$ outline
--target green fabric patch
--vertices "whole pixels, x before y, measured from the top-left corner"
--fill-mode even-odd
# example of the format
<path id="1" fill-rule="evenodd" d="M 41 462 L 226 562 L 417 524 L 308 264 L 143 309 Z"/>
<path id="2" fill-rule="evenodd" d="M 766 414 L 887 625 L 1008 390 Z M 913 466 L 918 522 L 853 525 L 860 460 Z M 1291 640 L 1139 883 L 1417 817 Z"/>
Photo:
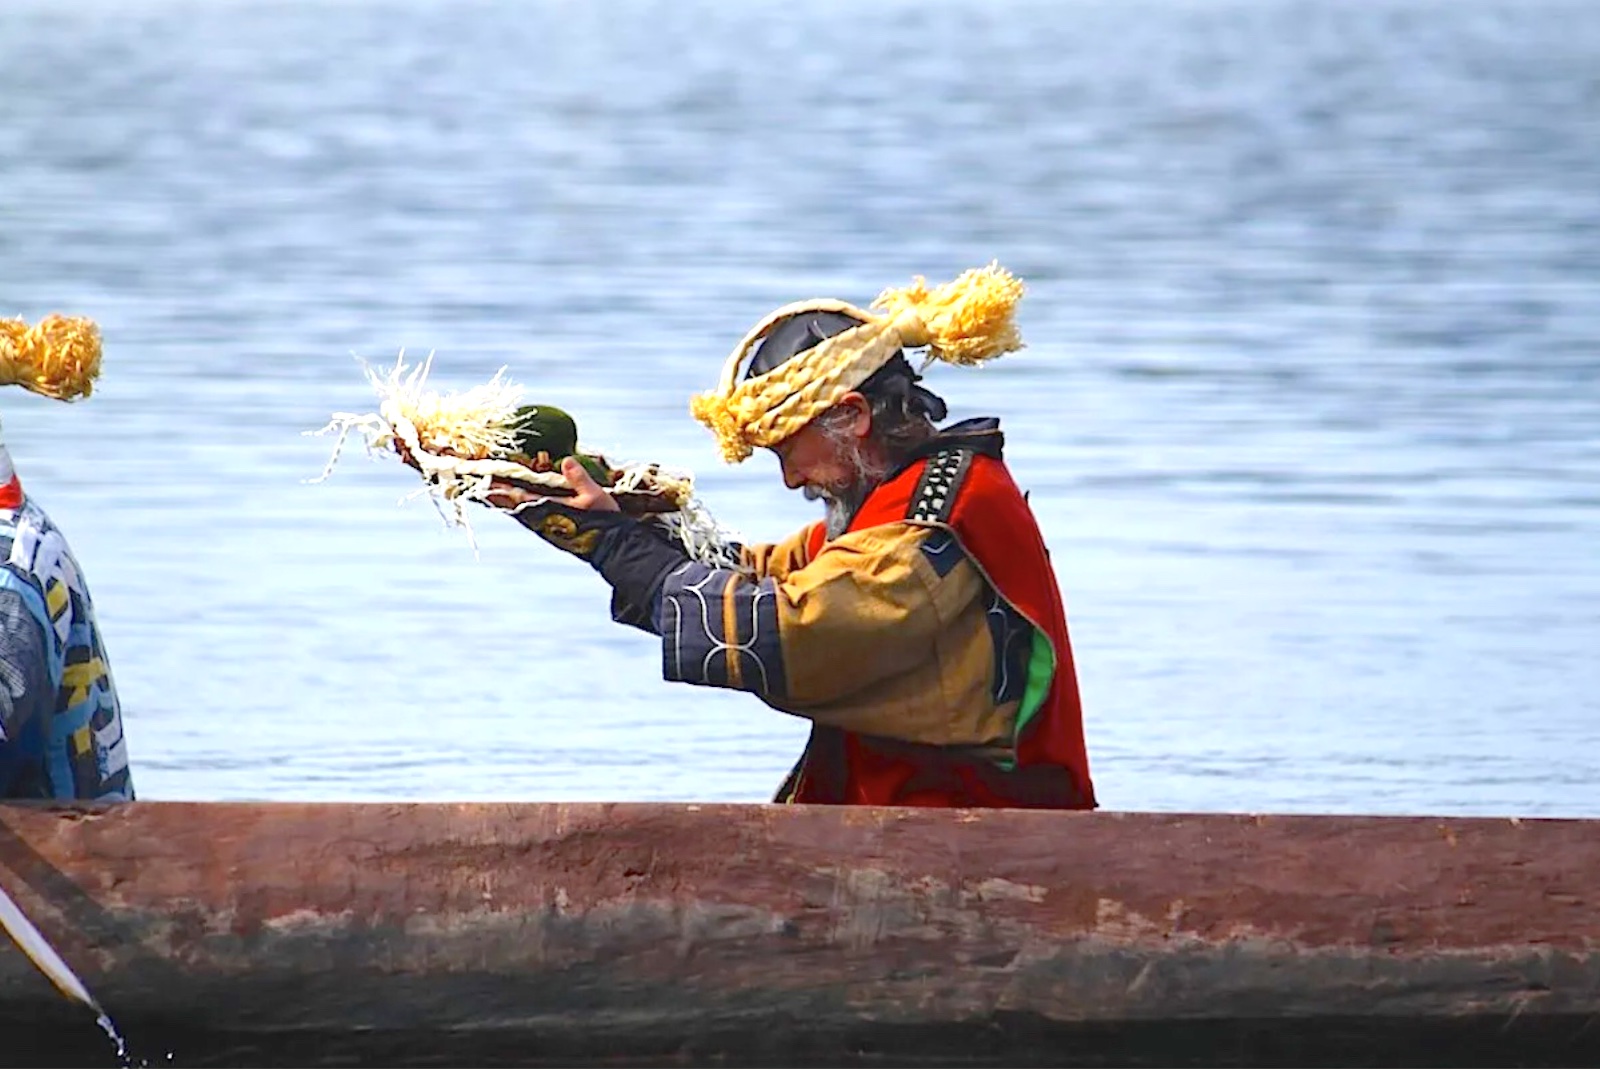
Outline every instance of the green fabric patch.
<path id="1" fill-rule="evenodd" d="M 1019 705 L 1012 748 L 1019 742 L 1027 727 L 1042 707 L 1054 675 L 1056 661 L 1052 645 L 1044 632 L 1035 626 L 1033 630 L 1030 655 L 1027 665 L 1025 690 Z M 1000 764 L 1008 771 L 1016 767 L 1014 756 Z"/>
<path id="2" fill-rule="evenodd" d="M 1056 661 L 1052 645 L 1043 630 L 1035 628 L 1033 632 L 1032 647 L 1027 669 L 1027 682 L 1017 716 L 1017 737 L 1021 735 L 1042 706 L 1054 676 Z"/>

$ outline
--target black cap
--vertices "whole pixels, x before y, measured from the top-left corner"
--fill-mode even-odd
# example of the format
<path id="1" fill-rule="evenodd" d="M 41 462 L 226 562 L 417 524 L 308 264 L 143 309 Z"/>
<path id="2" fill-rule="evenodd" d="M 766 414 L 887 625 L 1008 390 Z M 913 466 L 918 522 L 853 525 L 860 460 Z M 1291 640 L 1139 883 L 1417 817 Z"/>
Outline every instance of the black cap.
<path id="1" fill-rule="evenodd" d="M 797 313 L 782 320 L 764 335 L 750 361 L 745 378 L 751 378 L 771 371 L 801 352 L 807 351 L 823 340 L 861 325 L 862 321 L 843 313 L 828 311 L 812 311 Z"/>
<path id="2" fill-rule="evenodd" d="M 844 313 L 832 311 L 809 311 L 796 313 L 778 322 L 763 337 L 750 361 L 744 378 L 752 378 L 769 372 L 828 338 L 861 325 L 863 321 Z M 941 398 L 916 384 L 922 380 L 900 350 L 856 389 L 868 397 L 876 396 L 879 387 L 887 386 L 890 381 L 904 378 L 905 384 L 901 389 L 909 396 L 910 408 L 918 410 L 936 423 L 946 418 L 947 407 Z"/>

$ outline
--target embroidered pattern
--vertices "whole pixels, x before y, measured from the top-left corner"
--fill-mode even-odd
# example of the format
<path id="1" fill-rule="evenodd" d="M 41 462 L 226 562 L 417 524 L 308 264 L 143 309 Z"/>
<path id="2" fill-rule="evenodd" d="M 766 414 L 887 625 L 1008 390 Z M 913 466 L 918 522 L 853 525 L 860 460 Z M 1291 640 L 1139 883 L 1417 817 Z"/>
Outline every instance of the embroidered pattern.
<path id="1" fill-rule="evenodd" d="M 1026 685 L 1026 668 L 1033 631 L 1031 625 L 995 591 L 986 585 L 987 603 L 985 614 L 993 645 L 995 672 L 993 695 L 997 705 L 1021 699 Z M 928 523 L 948 524 L 953 516 L 956 500 L 973 460 L 974 452 L 969 449 L 948 449 L 934 455 L 927 463 L 908 510 L 908 519 Z M 956 539 L 949 534 L 931 535 L 923 544 L 922 551 L 942 579 L 964 555 Z"/>
<path id="2" fill-rule="evenodd" d="M 1033 627 L 992 588 L 986 588 L 989 600 L 986 610 L 986 619 L 992 640 L 995 669 L 993 696 L 996 706 L 1023 698 L 1027 682 L 1027 665 L 1032 643 Z"/>
<path id="3" fill-rule="evenodd" d="M 49 723 L 26 726 L 38 746 L 29 745 L 39 769 L 20 778 L 49 797 L 125 801 L 134 798 L 119 703 L 88 592 L 81 573 L 65 541 L 43 510 L 26 499 L 19 508 L 0 512 L 0 586 L 16 593 L 44 630 L 49 685 L 54 689 L 44 705 Z"/>
<path id="4" fill-rule="evenodd" d="M 957 494 L 972 462 L 973 451 L 965 449 L 953 449 L 940 452 L 929 459 L 913 496 L 906 518 L 916 521 L 938 523 L 947 523 L 953 514 Z"/>
<path id="5" fill-rule="evenodd" d="M 954 536 L 946 532 L 939 531 L 930 534 L 921 543 L 921 551 L 940 579 L 945 578 L 965 557 L 965 553 Z"/>
<path id="6" fill-rule="evenodd" d="M 671 573 L 663 584 L 661 617 L 665 680 L 745 690 L 767 697 L 782 698 L 786 689 L 778 626 L 776 581 L 767 578 L 754 584 L 737 571 L 690 562 Z"/>

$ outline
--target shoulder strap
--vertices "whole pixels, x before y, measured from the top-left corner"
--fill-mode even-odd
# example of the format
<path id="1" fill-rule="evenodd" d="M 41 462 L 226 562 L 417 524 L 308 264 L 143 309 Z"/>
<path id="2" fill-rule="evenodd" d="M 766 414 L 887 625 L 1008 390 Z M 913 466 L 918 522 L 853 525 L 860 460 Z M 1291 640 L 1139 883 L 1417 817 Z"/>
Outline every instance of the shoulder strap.
<path id="1" fill-rule="evenodd" d="M 906 516 L 910 520 L 938 523 L 948 523 L 954 511 L 956 499 L 972 463 L 974 450 L 961 448 L 951 448 L 938 452 L 929 458 L 911 500 Z"/>

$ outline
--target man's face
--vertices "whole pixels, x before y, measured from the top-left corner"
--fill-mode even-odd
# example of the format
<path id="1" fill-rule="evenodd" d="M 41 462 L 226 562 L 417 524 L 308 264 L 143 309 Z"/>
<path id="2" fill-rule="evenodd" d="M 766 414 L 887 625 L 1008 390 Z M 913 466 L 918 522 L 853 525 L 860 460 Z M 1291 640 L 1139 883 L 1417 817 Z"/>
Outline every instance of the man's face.
<path id="1" fill-rule="evenodd" d="M 786 486 L 790 489 L 804 490 L 809 498 L 840 494 L 852 488 L 858 481 L 860 473 L 849 446 L 813 422 L 774 447 L 773 451 L 778 457 Z"/>
<path id="2" fill-rule="evenodd" d="M 802 490 L 808 500 L 822 500 L 825 504 L 825 519 L 828 538 L 834 538 L 843 533 L 857 508 L 882 478 L 881 466 L 876 466 L 866 445 L 866 434 L 870 429 L 870 419 L 863 414 L 859 421 L 853 421 L 847 411 L 829 421 L 817 419 L 773 448 L 779 459 L 786 487 Z"/>

